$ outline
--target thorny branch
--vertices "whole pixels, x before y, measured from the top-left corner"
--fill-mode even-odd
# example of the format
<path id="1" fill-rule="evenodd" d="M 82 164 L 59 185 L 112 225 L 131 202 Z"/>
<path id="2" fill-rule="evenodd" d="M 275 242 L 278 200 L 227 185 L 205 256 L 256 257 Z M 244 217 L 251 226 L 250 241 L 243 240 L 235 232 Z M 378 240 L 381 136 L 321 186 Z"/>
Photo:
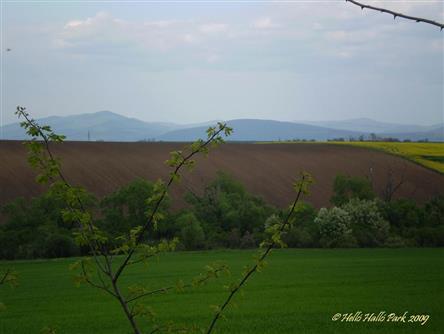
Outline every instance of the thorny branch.
<path id="1" fill-rule="evenodd" d="M 444 29 L 444 24 L 436 21 L 419 17 L 416 17 L 397 12 L 383 8 L 364 4 L 357 1 L 351 0 L 346 0 L 344 1 L 349 2 L 361 8 L 361 10 L 366 9 L 368 9 L 385 13 L 392 15 L 395 20 L 398 17 L 413 21 L 426 23 L 432 25 L 439 27 L 441 31 Z"/>

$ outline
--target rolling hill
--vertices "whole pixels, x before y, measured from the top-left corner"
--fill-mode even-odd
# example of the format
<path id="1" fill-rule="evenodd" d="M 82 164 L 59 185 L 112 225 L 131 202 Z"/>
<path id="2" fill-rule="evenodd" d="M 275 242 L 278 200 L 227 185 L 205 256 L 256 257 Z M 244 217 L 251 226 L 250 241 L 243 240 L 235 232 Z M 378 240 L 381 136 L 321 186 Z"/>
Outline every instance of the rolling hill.
<path id="1" fill-rule="evenodd" d="M 177 207 L 183 205 L 182 194 L 189 190 L 200 194 L 206 184 L 214 178 L 218 170 L 228 172 L 243 183 L 249 191 L 262 197 L 272 204 L 282 207 L 286 206 L 294 196 L 292 184 L 300 171 L 307 171 L 313 174 L 315 183 L 307 200 L 318 207 L 328 206 L 334 178 L 338 173 L 367 177 L 371 177 L 376 190 L 380 194 L 389 181 L 390 173 L 398 177 L 404 176 L 405 182 L 396 195 L 423 202 L 438 194 L 444 194 L 444 176 L 405 159 L 379 151 L 345 145 L 336 145 L 325 143 L 300 143 L 264 144 L 228 143 L 211 152 L 208 158 L 198 157 L 196 169 L 191 173 L 185 172 L 182 182 L 173 188 L 172 196 L 178 201 L 173 201 Z M 142 143 L 66 142 L 53 146 L 54 153 L 62 159 L 62 169 L 71 183 L 84 186 L 98 196 L 104 196 L 138 177 L 154 180 L 160 177 L 167 178 L 170 170 L 163 163 L 169 156 L 169 152 L 184 147 L 179 143 Z M 36 173 L 28 166 L 25 148 L 20 141 L 0 141 L 0 206 L 20 196 L 29 197 L 40 194 L 45 188 L 34 181 Z"/>
<path id="2" fill-rule="evenodd" d="M 355 118 L 357 119 L 352 119 L 336 121 L 299 121 L 298 123 L 308 124 L 330 128 L 369 133 L 381 134 L 420 133 L 425 133 L 436 130 L 443 126 L 443 124 L 436 124 L 428 126 L 408 124 L 400 124 L 376 121 L 368 118 Z"/>
<path id="3" fill-rule="evenodd" d="M 361 132 L 333 129 L 310 125 L 288 122 L 283 122 L 270 120 L 248 119 L 229 120 L 227 124 L 234 129 L 233 133 L 228 140 L 235 141 L 276 141 L 285 140 L 304 139 L 309 140 L 313 139 L 323 141 L 334 138 L 343 137 L 347 138 L 351 136 L 356 137 L 362 134 Z M 192 141 L 198 138 L 206 138 L 206 127 L 191 128 L 175 130 L 159 136 L 158 139 L 165 141 Z"/>
<path id="4" fill-rule="evenodd" d="M 254 119 L 237 119 L 226 121 L 234 129 L 234 134 L 228 139 L 234 141 L 264 141 L 311 140 L 323 141 L 341 137 L 347 139 L 351 137 L 357 138 L 361 135 L 367 136 L 372 132 L 381 137 L 393 137 L 402 140 L 406 139 L 417 140 L 427 139 L 431 141 L 444 141 L 444 130 L 443 125 L 425 126 L 411 126 L 379 122 L 368 119 L 360 119 L 341 121 L 301 123 Z M 108 111 L 60 117 L 56 116 L 49 117 L 38 120 L 40 124 L 50 125 L 56 132 L 67 136 L 67 140 L 76 141 L 119 141 L 123 142 L 140 141 L 191 141 L 205 136 L 205 131 L 209 125 L 213 125 L 218 121 L 210 121 L 198 124 L 180 124 L 156 122 L 145 122 L 134 118 L 130 118 Z M 26 139 L 26 134 L 18 123 L 6 125 L 2 128 L 3 139 L 12 140 Z"/>
<path id="5" fill-rule="evenodd" d="M 99 111 L 101 112 L 60 117 L 54 116 L 38 120 L 40 124 L 50 125 L 57 133 L 64 134 L 68 140 L 87 141 L 89 136 L 89 140 L 118 141 L 134 141 L 151 139 L 163 133 L 177 128 L 174 124 L 164 123 L 147 123 L 134 118 L 130 118 L 108 111 Z M 3 126 L 3 136 L 5 139 L 20 140 L 27 137 L 24 131 L 18 123 Z"/>

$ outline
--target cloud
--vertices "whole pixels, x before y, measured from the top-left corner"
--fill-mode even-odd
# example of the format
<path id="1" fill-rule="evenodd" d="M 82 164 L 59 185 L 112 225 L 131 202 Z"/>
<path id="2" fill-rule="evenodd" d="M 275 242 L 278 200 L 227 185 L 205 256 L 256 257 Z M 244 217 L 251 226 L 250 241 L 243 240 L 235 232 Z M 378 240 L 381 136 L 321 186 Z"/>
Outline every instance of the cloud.
<path id="1" fill-rule="evenodd" d="M 374 63 L 389 64 L 396 56 L 400 56 L 408 50 L 409 44 L 420 43 L 431 53 L 442 54 L 441 43 L 424 31 L 434 28 L 401 20 L 394 21 L 390 16 L 360 9 L 345 3 L 305 3 L 272 5 L 265 10 L 253 12 L 239 21 L 225 17 L 206 21 L 201 19 L 169 17 L 154 20 L 128 21 L 102 11 L 93 16 L 82 19 L 73 19 L 64 23 L 53 39 L 53 45 L 56 49 L 73 54 L 92 55 L 99 54 L 103 57 L 111 57 L 121 55 L 128 59 L 135 55 L 140 59 L 145 57 L 152 64 L 164 64 L 160 67 L 177 68 L 179 63 L 181 68 L 211 66 L 226 70 L 233 69 L 250 68 L 267 70 L 297 67 L 301 62 L 294 59 L 305 59 L 310 55 L 314 55 L 318 62 L 340 59 L 351 59 L 357 56 L 371 58 Z M 411 14 L 415 10 L 421 10 L 426 13 L 430 13 L 432 7 L 436 9 L 436 5 L 415 4 L 404 5 L 391 4 L 391 9 L 404 10 Z M 390 48 L 390 53 L 384 52 Z"/>
<path id="2" fill-rule="evenodd" d="M 54 12 L 42 11 L 35 6 L 20 6 L 11 4 L 4 26 L 5 43 L 15 51 L 7 59 L 5 92 L 7 108 L 13 110 L 18 101 L 51 113 L 109 109 L 118 111 L 137 110 L 172 119 L 182 118 L 186 121 L 199 110 L 203 119 L 209 118 L 209 110 L 220 110 L 222 117 L 250 117 L 262 112 L 264 117 L 282 117 L 284 111 L 290 120 L 296 112 L 305 112 L 309 117 L 317 112 L 351 117 L 357 112 L 384 117 L 403 117 L 417 114 L 416 120 L 442 118 L 443 56 L 442 32 L 437 28 L 366 10 L 344 2 L 304 2 L 295 3 L 249 4 L 183 6 L 174 10 L 153 4 L 148 11 L 141 11 L 142 6 L 114 6 L 104 3 L 96 6 L 108 10 L 91 13 L 91 6 L 79 7 L 75 14 L 63 6 L 54 7 Z M 443 13 L 442 2 L 391 2 L 373 4 L 437 20 Z M 72 98 L 72 91 L 83 98 Z"/>
<path id="3" fill-rule="evenodd" d="M 225 32 L 228 30 L 228 26 L 227 24 L 219 23 L 207 23 L 209 24 L 204 24 L 199 27 L 199 31 L 205 34 L 215 34 Z"/>
<path id="4" fill-rule="evenodd" d="M 195 41 L 195 38 L 186 30 L 187 22 L 176 20 L 161 20 L 138 22 L 130 22 L 114 17 L 110 14 L 105 12 L 98 12 L 95 16 L 87 18 L 83 20 L 72 20 L 67 22 L 64 26 L 62 30 L 57 33 L 54 42 L 54 46 L 73 52 L 84 53 L 90 53 L 99 48 L 139 48 L 149 50 L 166 50 Z"/>
<path id="5" fill-rule="evenodd" d="M 218 40 L 228 32 L 228 24 L 219 22 L 199 22 L 192 20 L 179 20 L 175 19 L 146 21 L 139 22 L 135 21 L 130 22 L 117 18 L 106 12 L 99 12 L 95 15 L 82 20 L 76 19 L 66 22 L 61 30 L 56 33 L 52 43 L 54 47 L 68 52 L 89 54 L 96 52 L 98 48 L 111 49 L 124 48 L 128 51 L 135 49 L 146 52 L 167 52 L 173 49 L 189 47 L 191 45 L 197 46 L 211 43 L 214 39 Z"/>
<path id="6" fill-rule="evenodd" d="M 273 22 L 271 18 L 267 17 L 263 17 L 265 18 L 260 18 L 255 20 L 252 24 L 253 27 L 257 29 L 273 29 L 278 27 L 281 26 Z"/>

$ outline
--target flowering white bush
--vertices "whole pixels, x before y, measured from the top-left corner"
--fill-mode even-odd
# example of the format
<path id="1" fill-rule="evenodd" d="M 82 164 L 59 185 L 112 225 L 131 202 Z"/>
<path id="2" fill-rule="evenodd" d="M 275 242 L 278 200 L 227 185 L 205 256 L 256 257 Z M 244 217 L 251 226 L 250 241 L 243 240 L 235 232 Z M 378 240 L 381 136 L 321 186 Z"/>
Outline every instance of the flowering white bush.
<path id="1" fill-rule="evenodd" d="M 382 245 L 388 237 L 390 225 L 383 217 L 380 212 L 376 200 L 366 200 L 352 199 L 341 208 L 349 214 L 351 226 L 354 236 L 359 245 L 365 247 L 370 247 Z"/>
<path id="2" fill-rule="evenodd" d="M 320 233 L 320 243 L 322 247 L 350 247 L 355 245 L 355 241 L 352 234 L 351 223 L 351 218 L 347 211 L 337 207 L 330 208 L 332 209 L 321 208 L 314 222 L 318 224 Z"/>

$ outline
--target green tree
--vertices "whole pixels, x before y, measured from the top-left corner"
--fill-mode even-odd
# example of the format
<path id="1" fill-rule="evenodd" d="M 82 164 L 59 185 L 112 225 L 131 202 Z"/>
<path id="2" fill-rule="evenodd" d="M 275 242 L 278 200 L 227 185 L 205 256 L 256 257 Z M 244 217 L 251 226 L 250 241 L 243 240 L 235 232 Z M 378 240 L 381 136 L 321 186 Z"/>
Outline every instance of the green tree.
<path id="1" fill-rule="evenodd" d="M 319 247 L 319 242 L 320 236 L 319 231 L 319 227 L 314 221 L 317 215 L 317 212 L 313 206 L 307 203 L 301 202 L 294 214 L 295 219 L 296 223 L 283 235 L 283 239 L 286 244 L 290 247 L 300 247 L 304 248 L 311 247 Z"/>
<path id="2" fill-rule="evenodd" d="M 249 234 L 263 230 L 263 222 L 272 214 L 277 210 L 266 204 L 261 198 L 252 195 L 246 191 L 242 184 L 226 173 L 218 172 L 216 178 L 206 187 L 202 196 L 199 196 L 190 192 L 186 194 L 186 200 L 190 204 L 195 215 L 202 224 L 210 244 L 217 246 L 234 247 L 239 247 L 241 238 L 248 232 Z M 229 238 L 231 241 L 234 233 L 238 234 L 237 242 L 226 242 Z"/>
<path id="3" fill-rule="evenodd" d="M 114 237 L 121 235 L 133 228 L 143 225 L 146 221 L 146 213 L 149 209 L 149 205 L 147 199 L 153 196 L 155 184 L 147 180 L 141 179 L 137 179 L 102 199 L 100 203 L 102 219 L 101 226 Z M 169 198 L 165 197 L 157 211 L 166 217 L 169 204 Z M 151 225 L 146 232 L 146 237 L 155 238 L 156 232 Z"/>
<path id="4" fill-rule="evenodd" d="M 180 228 L 180 233 L 179 235 L 181 243 L 184 245 L 185 249 L 190 250 L 201 249 L 205 248 L 205 234 L 200 222 L 199 221 L 192 212 L 186 212 L 185 214 L 181 215 L 178 219 L 177 223 Z"/>
<path id="5" fill-rule="evenodd" d="M 63 199 L 54 188 L 50 188 L 47 192 L 28 201 L 20 198 L 2 207 L 2 212 L 6 219 L 5 224 L 0 225 L 0 241 L 2 245 L 0 249 L 0 258 L 10 259 L 23 258 L 54 257 L 79 255 L 80 249 L 74 245 L 72 233 L 73 224 L 65 223 L 63 219 L 63 212 L 66 208 L 66 204 Z M 95 199 L 91 194 L 85 193 L 84 207 L 94 207 Z"/>
<path id="6" fill-rule="evenodd" d="M 409 199 L 400 199 L 385 203 L 381 203 L 381 209 L 385 218 L 389 221 L 393 231 L 398 234 L 402 235 L 410 229 L 415 228 L 421 225 L 421 219 L 423 215 L 423 210 L 417 206 L 417 205 L 413 200 Z"/>
<path id="7" fill-rule="evenodd" d="M 365 178 L 341 175 L 337 175 L 334 181 L 333 186 L 333 195 L 330 200 L 333 205 L 340 206 L 346 204 L 349 200 L 354 198 L 364 200 L 370 200 L 376 197 L 371 184 L 369 180 Z"/>
<path id="8" fill-rule="evenodd" d="M 424 225 L 432 227 L 444 226 L 444 196 L 442 195 L 433 198 L 425 205 L 424 210 Z"/>

